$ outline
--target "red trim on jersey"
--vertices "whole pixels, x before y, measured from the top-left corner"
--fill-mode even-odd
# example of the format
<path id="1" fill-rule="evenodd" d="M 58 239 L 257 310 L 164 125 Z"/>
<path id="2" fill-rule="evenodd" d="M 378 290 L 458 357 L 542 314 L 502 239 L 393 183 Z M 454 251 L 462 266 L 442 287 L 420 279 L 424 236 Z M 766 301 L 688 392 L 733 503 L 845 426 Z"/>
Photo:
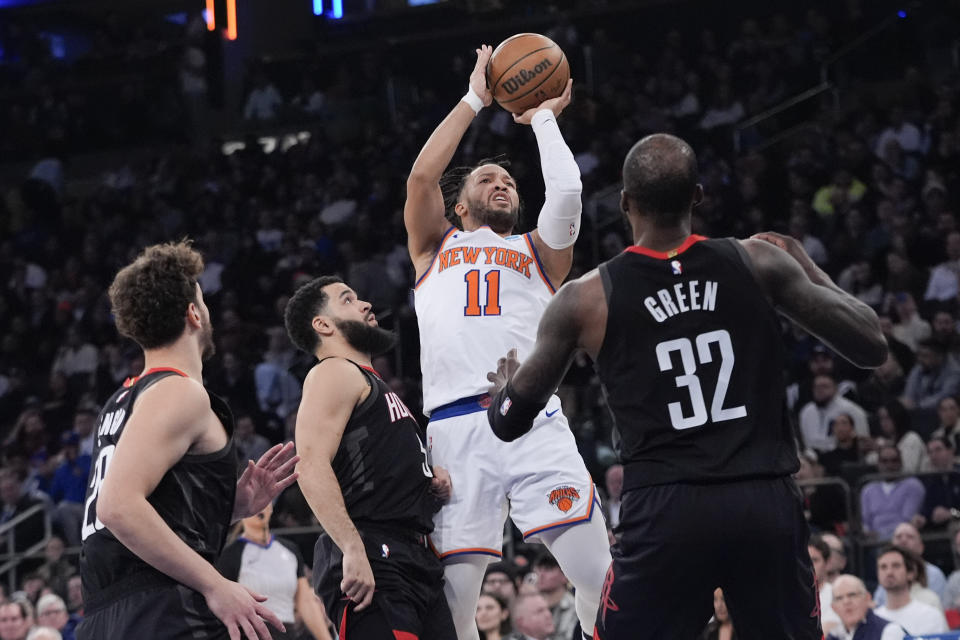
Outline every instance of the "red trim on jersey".
<path id="1" fill-rule="evenodd" d="M 393 632 L 395 640 L 419 640 L 418 636 L 413 633 L 394 629 Z"/>
<path id="2" fill-rule="evenodd" d="M 346 640 L 346 631 L 347 615 L 349 608 L 349 604 L 348 602 L 344 609 L 338 631 L 338 640 Z"/>
<path id="3" fill-rule="evenodd" d="M 380 373 L 373 368 L 360 364 L 356 365 L 374 374 L 379 378 L 382 380 L 383 378 Z"/>
<path id="4" fill-rule="evenodd" d="M 173 372 L 183 377 L 189 377 L 187 374 L 180 370 L 172 367 L 156 367 L 145 371 L 138 376 L 133 377 L 126 380 L 123 385 L 125 387 L 132 387 L 139 379 L 151 374 L 159 372 Z"/>
<path id="5" fill-rule="evenodd" d="M 633 245 L 626 248 L 625 252 L 635 253 L 657 259 L 663 260 L 670 259 L 682 253 L 691 247 L 695 243 L 708 239 L 707 237 L 694 234 L 691 234 L 680 246 L 667 252 L 659 252 L 637 245 Z"/>

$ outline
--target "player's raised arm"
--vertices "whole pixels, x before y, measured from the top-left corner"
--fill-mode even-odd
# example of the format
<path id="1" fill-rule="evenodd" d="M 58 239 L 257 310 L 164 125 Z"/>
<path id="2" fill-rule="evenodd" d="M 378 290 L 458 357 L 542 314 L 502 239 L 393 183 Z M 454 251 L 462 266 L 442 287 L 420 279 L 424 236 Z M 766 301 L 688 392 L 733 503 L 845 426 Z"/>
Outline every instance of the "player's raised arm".
<path id="1" fill-rule="evenodd" d="M 774 303 L 777 309 L 857 366 L 865 368 L 878 367 L 887 359 L 887 344 L 880 327 L 877 315 L 869 306 L 839 288 L 810 258 L 794 238 L 767 231 L 741 242 L 751 259 L 761 284 Z"/>
<path id="2" fill-rule="evenodd" d="M 530 234 L 551 281 L 558 284 L 566 278 L 572 265 L 574 245 L 579 235 L 582 209 L 582 186 L 579 168 L 557 125 L 557 118 L 566 106 L 570 104 L 572 91 L 572 79 L 559 97 L 547 100 L 538 106 L 513 117 L 516 123 L 532 125 L 537 141 L 545 187 L 544 203 L 538 218 L 537 229 Z"/>
<path id="3" fill-rule="evenodd" d="M 343 553 L 343 581 L 341 587 L 343 593 L 357 604 L 356 610 L 364 609 L 373 599 L 375 581 L 360 535 L 347 512 L 340 486 L 331 464 L 338 450 L 343 434 L 351 415 L 367 386 L 354 365 L 344 359 L 332 358 L 312 368 L 304 382 L 302 399 L 296 422 L 296 441 L 301 457 L 298 469 L 300 476 L 298 481 L 304 496 L 324 530 Z"/>
<path id="4" fill-rule="evenodd" d="M 563 286 L 548 305 L 540 322 L 534 350 L 521 366 L 518 362 L 515 349 L 499 360 L 497 372 L 490 372 L 487 377 L 492 384 L 490 394 L 493 399 L 488 410 L 488 418 L 495 434 L 502 440 L 513 441 L 528 432 L 535 417 L 544 408 L 564 377 L 577 350 L 582 349 L 595 360 L 602 344 L 606 326 L 607 306 L 598 269 Z"/>
<path id="5" fill-rule="evenodd" d="M 440 179 L 452 159 L 463 136 L 480 109 L 492 103 L 492 96 L 486 85 L 486 66 L 493 49 L 487 45 L 482 45 L 477 51 L 477 61 L 469 79 L 469 91 L 432 133 L 414 163 L 407 180 L 407 196 L 404 208 L 404 221 L 408 236 L 408 249 L 418 277 L 427 269 L 444 234 L 451 227 L 445 216 L 443 197 L 439 184 Z"/>

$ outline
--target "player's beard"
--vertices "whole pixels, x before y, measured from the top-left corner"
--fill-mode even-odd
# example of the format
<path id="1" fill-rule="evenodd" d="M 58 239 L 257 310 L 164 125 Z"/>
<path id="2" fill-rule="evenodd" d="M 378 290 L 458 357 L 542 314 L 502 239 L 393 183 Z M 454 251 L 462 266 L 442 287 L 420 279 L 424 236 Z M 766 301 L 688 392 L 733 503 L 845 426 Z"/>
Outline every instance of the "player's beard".
<path id="1" fill-rule="evenodd" d="M 206 361 L 215 354 L 216 350 L 213 334 L 212 324 L 208 317 L 201 327 L 200 341 L 201 351 L 201 357 L 202 361 Z"/>
<path id="2" fill-rule="evenodd" d="M 468 198 L 467 203 L 470 213 L 478 222 L 480 226 L 487 225 L 496 233 L 508 233 L 512 232 L 518 223 L 519 213 L 519 206 L 513 206 L 508 210 L 497 209 L 483 203 Z"/>
<path id="3" fill-rule="evenodd" d="M 382 354 L 394 347 L 398 339 L 396 334 L 380 327 L 371 325 L 364 321 L 334 319 L 334 323 L 346 340 L 353 348 L 362 353 L 368 354 L 372 357 Z"/>

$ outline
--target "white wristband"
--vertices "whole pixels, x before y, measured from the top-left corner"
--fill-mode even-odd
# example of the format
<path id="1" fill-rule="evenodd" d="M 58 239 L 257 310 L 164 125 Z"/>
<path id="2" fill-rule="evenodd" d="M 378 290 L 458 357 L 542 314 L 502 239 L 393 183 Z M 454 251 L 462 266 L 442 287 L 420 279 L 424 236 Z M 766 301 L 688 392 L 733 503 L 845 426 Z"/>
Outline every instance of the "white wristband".
<path id="1" fill-rule="evenodd" d="M 460 99 L 470 106 L 477 115 L 484 106 L 482 98 L 476 94 L 472 88 L 468 86 L 468 92 Z"/>

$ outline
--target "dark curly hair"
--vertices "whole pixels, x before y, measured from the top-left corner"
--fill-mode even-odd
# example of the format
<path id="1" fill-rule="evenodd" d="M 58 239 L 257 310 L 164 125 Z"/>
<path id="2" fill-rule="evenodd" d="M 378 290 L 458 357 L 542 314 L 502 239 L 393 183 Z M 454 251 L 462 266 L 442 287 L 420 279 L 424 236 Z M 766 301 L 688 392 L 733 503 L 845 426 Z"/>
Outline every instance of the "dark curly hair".
<path id="1" fill-rule="evenodd" d="M 459 202 L 468 177 L 477 169 L 482 166 L 492 164 L 508 170 L 512 163 L 504 154 L 490 158 L 483 158 L 474 165 L 456 167 L 445 172 L 442 176 L 439 183 L 443 197 L 446 218 L 459 229 L 463 229 L 462 221 L 455 211 L 455 206 Z M 518 220 L 522 218 L 524 210 L 523 200 L 518 191 L 519 206 L 518 211 Z"/>
<path id="2" fill-rule="evenodd" d="M 135 261 L 119 271 L 108 291 L 118 333 L 132 339 L 145 349 L 159 348 L 171 344 L 182 335 L 185 328 L 184 316 L 190 303 L 197 303 L 196 284 L 205 267 L 201 254 L 193 249 L 189 240 L 155 245 L 146 248 Z"/>
<path id="3" fill-rule="evenodd" d="M 320 338 L 312 327 L 312 321 L 324 308 L 328 300 L 328 296 L 323 290 L 326 286 L 336 283 L 343 283 L 342 279 L 336 276 L 322 276 L 314 279 L 300 287 L 288 301 L 284 313 L 284 319 L 287 332 L 292 343 L 299 349 L 313 356 L 320 343 Z"/>

